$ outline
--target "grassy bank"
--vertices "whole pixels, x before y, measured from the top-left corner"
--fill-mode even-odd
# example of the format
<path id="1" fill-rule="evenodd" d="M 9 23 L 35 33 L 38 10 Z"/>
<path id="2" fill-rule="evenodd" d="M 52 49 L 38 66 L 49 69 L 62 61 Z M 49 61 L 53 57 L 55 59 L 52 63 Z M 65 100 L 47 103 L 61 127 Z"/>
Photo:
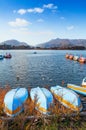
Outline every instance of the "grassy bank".
<path id="1" fill-rule="evenodd" d="M 30 98 L 28 98 L 24 105 L 24 112 L 23 112 L 14 118 L 10 118 L 4 113 L 3 108 L 4 110 L 4 105 L 3 103 L 5 94 L 11 89 L 9 86 L 6 86 L 6 88 L 0 88 L 0 130 L 85 130 L 86 128 L 86 126 L 85 117 L 81 117 L 80 114 L 75 112 L 76 115 L 74 115 L 74 112 L 69 109 L 68 109 L 63 106 L 58 102 L 54 99 L 54 106 L 51 106 L 50 110 L 52 114 L 53 115 L 47 116 L 43 115 L 37 111 L 35 109 L 35 103 L 32 102 Z"/>

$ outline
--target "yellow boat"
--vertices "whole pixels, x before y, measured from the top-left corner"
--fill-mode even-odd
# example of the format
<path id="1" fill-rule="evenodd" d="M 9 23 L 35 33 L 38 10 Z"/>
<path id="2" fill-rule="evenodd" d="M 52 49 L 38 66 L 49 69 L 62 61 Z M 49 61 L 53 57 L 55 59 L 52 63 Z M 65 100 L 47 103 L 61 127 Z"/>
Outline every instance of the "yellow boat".
<path id="1" fill-rule="evenodd" d="M 86 96 L 86 88 L 84 87 L 79 86 L 72 84 L 67 84 L 67 87 L 76 92 L 79 94 Z"/>

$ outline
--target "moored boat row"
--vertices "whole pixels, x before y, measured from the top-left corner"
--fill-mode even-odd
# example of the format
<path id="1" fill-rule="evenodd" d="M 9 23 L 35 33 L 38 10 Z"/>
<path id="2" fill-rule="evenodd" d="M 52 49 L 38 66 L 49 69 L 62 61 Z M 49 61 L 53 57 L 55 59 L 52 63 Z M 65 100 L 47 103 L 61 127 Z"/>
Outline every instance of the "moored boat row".
<path id="1" fill-rule="evenodd" d="M 12 55 L 9 53 L 7 53 L 4 55 L 1 54 L 0 56 L 0 60 L 3 60 L 4 58 L 8 59 L 12 58 Z"/>
<path id="2" fill-rule="evenodd" d="M 77 61 L 81 63 L 86 63 L 86 58 L 81 56 L 80 57 L 76 55 L 68 54 L 68 52 L 65 56 L 66 58 L 72 60 Z"/>

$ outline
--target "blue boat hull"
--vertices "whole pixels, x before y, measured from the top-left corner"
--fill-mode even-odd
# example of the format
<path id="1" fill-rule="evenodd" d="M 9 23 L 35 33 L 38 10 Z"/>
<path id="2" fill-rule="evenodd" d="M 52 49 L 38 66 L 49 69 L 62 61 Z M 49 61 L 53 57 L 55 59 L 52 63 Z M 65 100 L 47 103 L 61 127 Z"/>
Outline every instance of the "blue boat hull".
<path id="1" fill-rule="evenodd" d="M 26 88 L 15 88 L 17 89 L 13 89 L 8 92 L 5 96 L 4 101 L 4 110 L 7 115 L 12 116 L 12 117 L 17 115 L 21 112 L 22 112 L 24 108 L 23 105 L 26 100 L 28 97 L 28 92 Z"/>
<path id="2" fill-rule="evenodd" d="M 43 114 L 50 114 L 50 113 L 49 109 L 51 104 L 53 104 L 53 96 L 50 91 L 45 88 L 40 88 L 39 87 L 31 89 L 30 94 L 30 96 L 33 102 L 35 102 L 36 106 L 35 104 L 35 109 L 36 109 L 42 113 Z"/>
<path id="3" fill-rule="evenodd" d="M 4 56 L 2 55 L 0 55 L 0 60 L 3 60 L 4 58 Z"/>

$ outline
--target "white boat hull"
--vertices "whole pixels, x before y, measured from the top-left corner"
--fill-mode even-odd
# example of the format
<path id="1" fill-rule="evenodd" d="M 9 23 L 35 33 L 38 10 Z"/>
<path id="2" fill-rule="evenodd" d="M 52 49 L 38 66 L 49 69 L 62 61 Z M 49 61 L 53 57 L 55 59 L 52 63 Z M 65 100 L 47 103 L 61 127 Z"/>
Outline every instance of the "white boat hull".
<path id="1" fill-rule="evenodd" d="M 43 114 L 48 114 L 51 112 L 49 110 L 50 106 L 53 102 L 53 96 L 49 90 L 45 88 L 40 88 L 39 87 L 31 89 L 30 94 L 30 96 L 32 100 L 35 104 L 35 108 Z"/>
<path id="2" fill-rule="evenodd" d="M 86 96 L 86 88 L 85 87 L 81 87 L 73 84 L 67 84 L 67 87 L 76 92 L 79 94 Z"/>
<path id="3" fill-rule="evenodd" d="M 54 86 L 56 87 L 51 87 L 51 89 L 50 89 L 56 99 L 62 104 L 66 107 L 67 107 L 75 111 L 81 111 L 82 110 L 82 106 L 80 98 L 76 93 L 66 88 L 64 88 L 60 86 Z"/>

